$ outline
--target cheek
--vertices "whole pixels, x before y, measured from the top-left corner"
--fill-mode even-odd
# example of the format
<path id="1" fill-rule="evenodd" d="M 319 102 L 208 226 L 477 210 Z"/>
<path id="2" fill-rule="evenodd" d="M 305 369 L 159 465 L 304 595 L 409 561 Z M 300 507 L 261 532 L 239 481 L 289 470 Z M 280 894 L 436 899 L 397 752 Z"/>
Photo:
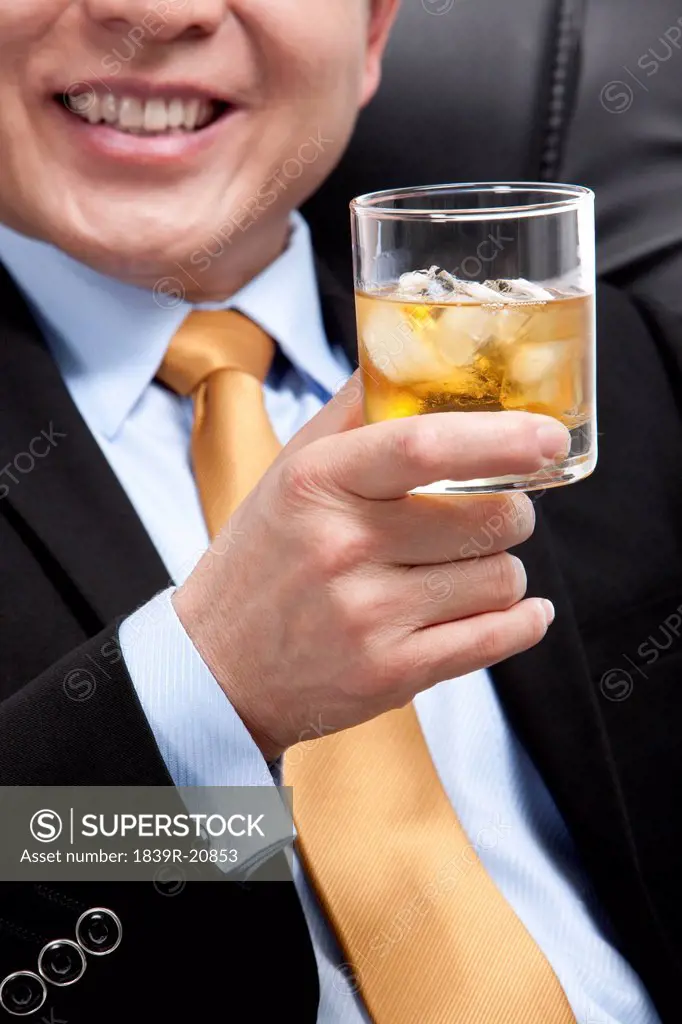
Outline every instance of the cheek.
<path id="1" fill-rule="evenodd" d="M 357 15 L 358 6 L 355 0 L 328 0 L 323 4 L 301 0 L 297 7 L 306 9 L 307 17 L 291 17 L 287 28 L 284 7 L 292 11 L 292 0 L 282 0 L 281 4 L 272 4 L 266 25 L 265 16 L 260 25 L 260 51 L 261 74 L 267 99 L 263 117 L 269 124 L 269 133 L 282 135 L 288 125 L 289 138 L 278 138 L 280 155 L 296 157 L 298 148 L 311 137 L 325 140 L 318 153 L 312 173 L 315 178 L 331 168 L 347 143 L 357 115 L 363 83 L 366 25 Z"/>
<path id="2" fill-rule="evenodd" d="M 0 0 L 0 52 L 13 53 L 17 44 L 29 44 L 34 41 L 38 44 L 45 33 L 70 4 L 70 0 L 15 0 Z M 2 68 L 7 66 L 3 59 Z"/>
<path id="3" fill-rule="evenodd" d="M 323 97 L 327 106 L 330 94 L 351 90 L 353 101 L 359 90 L 367 32 L 366 0 L 278 0 L 277 4 L 269 0 L 237 0 L 233 5 L 239 12 L 256 53 L 260 53 L 260 68 L 263 79 L 271 90 L 281 89 L 290 96 L 295 93 L 304 100 Z"/>
<path id="4" fill-rule="evenodd" d="M 73 44 L 64 33 L 63 26 L 69 19 L 69 10 L 72 6 L 71 0 L 22 0 L 16 3 L 11 0 L 0 0 L 0 149 L 5 157 L 0 163 L 0 177 L 25 163 L 31 165 L 39 148 L 38 140 L 40 120 L 45 102 L 42 86 L 45 65 L 63 65 L 70 60 Z"/>

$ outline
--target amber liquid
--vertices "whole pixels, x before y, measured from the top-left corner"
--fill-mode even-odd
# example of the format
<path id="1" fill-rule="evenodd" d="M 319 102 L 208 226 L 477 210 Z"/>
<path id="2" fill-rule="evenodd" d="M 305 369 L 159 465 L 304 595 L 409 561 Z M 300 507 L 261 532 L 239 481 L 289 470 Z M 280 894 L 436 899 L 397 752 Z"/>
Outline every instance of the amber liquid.
<path id="1" fill-rule="evenodd" d="M 519 301 L 498 303 L 401 301 L 385 293 L 356 294 L 360 357 L 364 381 L 365 414 L 367 422 L 440 411 L 484 411 L 517 410 L 553 415 L 573 431 L 592 420 L 594 413 L 594 321 L 593 296 L 584 294 L 545 301 Z"/>

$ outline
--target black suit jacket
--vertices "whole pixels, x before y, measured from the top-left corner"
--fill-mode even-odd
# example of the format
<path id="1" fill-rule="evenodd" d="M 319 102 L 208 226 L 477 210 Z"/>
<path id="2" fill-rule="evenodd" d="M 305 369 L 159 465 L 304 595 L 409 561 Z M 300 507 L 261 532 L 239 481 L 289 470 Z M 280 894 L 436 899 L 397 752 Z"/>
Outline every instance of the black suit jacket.
<path id="1" fill-rule="evenodd" d="M 679 1020 L 676 985 L 682 946 L 682 890 L 676 867 L 682 845 L 677 795 L 680 766 L 678 728 L 682 699 L 678 671 L 682 658 L 674 643 L 638 676 L 629 661 L 659 621 L 682 603 L 680 541 L 682 438 L 676 394 L 663 371 L 670 337 L 654 336 L 627 298 L 604 285 L 599 299 L 602 458 L 596 476 L 589 482 L 539 497 L 536 534 L 522 549 L 531 593 L 551 597 L 558 618 L 540 646 L 495 668 L 493 677 L 507 714 L 539 769 L 571 831 L 613 929 L 613 939 L 641 975 L 665 1022 Z M 116 647 L 116 622 L 168 583 L 165 572 L 132 507 L 70 399 L 28 310 L 5 274 L 0 277 L 0 485 L 0 691 L 0 785 L 171 783 Z M 94 1021 L 218 1019 L 246 1001 L 251 1019 L 315 1021 L 319 986 L 309 939 L 292 883 L 254 884 L 248 891 L 232 884 L 195 883 L 172 899 L 141 883 L 124 885 L 60 886 L 61 902 L 25 884 L 0 886 L 0 976 L 31 965 L 41 935 L 56 939 L 71 933 L 81 906 L 111 906 L 123 920 L 125 939 L 117 952 L 93 965 L 73 988 L 49 993 L 56 1016 L 74 1024 Z M 328 337 L 355 352 L 352 298 L 320 271 Z M 65 692 L 84 668 L 98 684 L 89 700 L 76 703 Z M 616 677 L 608 673 L 619 668 L 633 676 Z"/>

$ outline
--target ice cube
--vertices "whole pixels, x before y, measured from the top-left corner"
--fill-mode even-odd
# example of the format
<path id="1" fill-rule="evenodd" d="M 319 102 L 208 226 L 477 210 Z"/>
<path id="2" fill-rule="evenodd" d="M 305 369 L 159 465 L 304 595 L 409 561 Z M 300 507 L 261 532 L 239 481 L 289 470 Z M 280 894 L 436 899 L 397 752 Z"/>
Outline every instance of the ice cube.
<path id="1" fill-rule="evenodd" d="M 486 281 L 484 286 L 495 289 L 499 289 L 504 301 L 510 302 L 519 300 L 524 301 L 534 300 L 538 302 L 544 302 L 552 300 L 554 296 L 546 289 L 541 286 L 522 278 L 493 281 Z"/>
<path id="2" fill-rule="evenodd" d="M 454 278 L 446 271 L 433 264 L 428 270 L 413 271 L 400 275 L 395 297 L 407 300 L 426 298 L 436 301 L 444 301 L 455 289 L 456 283 Z"/>
<path id="3" fill-rule="evenodd" d="M 524 340 L 533 315 L 528 311 L 515 306 L 509 307 L 476 304 L 472 306 L 458 305 L 444 311 L 438 321 L 438 343 L 439 347 L 448 360 L 459 366 L 471 362 L 479 350 L 489 343 L 507 345 Z"/>
<path id="4" fill-rule="evenodd" d="M 394 384 L 407 385 L 425 381 L 436 381 L 446 375 L 450 367 L 436 343 L 436 338 L 440 342 L 440 328 L 435 330 L 436 322 L 431 316 L 426 304 L 414 307 L 412 314 L 397 302 L 387 301 L 376 303 L 361 324 L 361 340 L 369 359 L 379 372 Z M 418 319 L 415 315 L 416 309 L 422 314 Z"/>
<path id="5" fill-rule="evenodd" d="M 457 279 L 450 274 L 450 273 L 436 265 L 432 265 L 430 268 L 428 273 L 436 280 L 447 290 L 451 291 L 455 289 L 457 284 Z"/>
<path id="6" fill-rule="evenodd" d="M 497 341 L 504 345 L 510 344 L 523 340 L 528 336 L 536 314 L 534 309 L 523 304 L 514 303 L 494 312 L 494 332 Z"/>
<path id="7" fill-rule="evenodd" d="M 558 342 L 554 341 L 543 344 L 537 343 L 525 344 L 512 351 L 508 366 L 509 370 L 509 376 L 522 385 L 533 385 L 559 372 L 565 362 L 571 355 L 571 346 L 565 342 Z"/>
<path id="8" fill-rule="evenodd" d="M 489 304 L 500 304 L 507 301 L 506 294 L 494 288 L 490 287 L 489 283 L 482 284 L 478 282 L 470 281 L 458 281 L 458 293 L 460 290 L 469 297 L 479 302 Z"/>
<path id="9" fill-rule="evenodd" d="M 454 305 L 442 313 L 438 321 L 438 347 L 445 359 L 453 366 L 464 366 L 471 363 L 480 349 L 492 337 L 494 330 L 494 321 L 491 317 L 490 310 L 478 304 L 468 305 Z"/>
<path id="10" fill-rule="evenodd" d="M 590 292 L 590 283 L 584 267 L 578 266 L 565 273 L 560 276 L 544 281 L 544 287 L 552 293 L 554 297 L 569 297 Z"/>
<path id="11" fill-rule="evenodd" d="M 501 394 L 502 403 L 506 409 L 528 409 L 562 418 L 572 415 L 572 411 L 578 408 L 583 400 L 580 367 L 574 356 L 573 345 L 565 340 L 542 343 L 527 343 L 511 350 Z"/>
<path id="12" fill-rule="evenodd" d="M 420 298 L 428 295 L 432 282 L 426 271 L 416 271 L 402 274 L 399 279 L 395 294 L 399 298 Z"/>

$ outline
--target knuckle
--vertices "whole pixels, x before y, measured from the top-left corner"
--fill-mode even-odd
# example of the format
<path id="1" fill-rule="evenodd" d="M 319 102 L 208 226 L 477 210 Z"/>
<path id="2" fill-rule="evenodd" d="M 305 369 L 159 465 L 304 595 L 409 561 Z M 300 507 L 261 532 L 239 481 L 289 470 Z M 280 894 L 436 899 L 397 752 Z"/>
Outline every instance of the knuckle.
<path id="1" fill-rule="evenodd" d="M 281 491 L 286 503 L 295 508 L 319 494 L 320 484 L 319 476 L 314 462 L 301 453 L 293 455 L 284 461 L 280 469 L 280 481 Z"/>
<path id="2" fill-rule="evenodd" d="M 490 666 L 504 657 L 506 653 L 503 633 L 499 625 L 489 623 L 476 634 L 472 640 L 473 654 L 476 664 L 482 667 Z"/>
<path id="3" fill-rule="evenodd" d="M 546 619 L 543 610 L 538 602 L 528 602 L 523 606 L 502 612 L 489 621 L 477 637 L 475 643 L 477 660 L 480 664 L 488 666 L 495 664 L 519 652 L 531 648 L 543 638 L 547 630 Z"/>
<path id="4" fill-rule="evenodd" d="M 412 633 L 409 644 L 403 645 L 392 645 L 391 653 L 386 660 L 383 672 L 383 677 L 399 695 L 409 693 L 410 697 L 424 687 L 429 679 L 433 664 L 433 652 L 427 631 Z"/>
<path id="5" fill-rule="evenodd" d="M 347 641 L 353 645 L 364 649 L 368 635 L 368 621 L 359 604 L 352 599 L 347 597 L 340 602 L 340 622 Z"/>
<path id="6" fill-rule="evenodd" d="M 348 572 L 366 563 L 370 559 L 373 547 L 373 539 L 369 531 L 358 524 L 338 521 L 340 517 L 325 516 L 321 516 L 314 532 L 314 543 L 321 563 L 331 576 Z"/>
<path id="7" fill-rule="evenodd" d="M 335 542 L 337 558 L 343 568 L 354 568 L 363 565 L 370 559 L 373 548 L 373 539 L 369 531 L 358 524 L 345 524 L 344 528 L 338 531 Z"/>
<path id="8" fill-rule="evenodd" d="M 434 429 L 428 421 L 430 417 L 410 417 L 405 418 L 395 436 L 395 456 L 404 466 L 415 466 L 427 468 L 435 464 L 438 450 Z"/>
<path id="9" fill-rule="evenodd" d="M 505 514 L 511 525 L 517 543 L 527 540 L 534 532 L 536 521 L 535 507 L 531 499 L 525 494 L 510 494 L 508 500 L 508 504 L 505 510 Z"/>
<path id="10" fill-rule="evenodd" d="M 352 692 L 357 697 L 362 698 L 364 712 L 370 717 L 384 712 L 399 704 L 402 695 L 411 685 L 411 678 L 405 683 L 406 669 L 404 657 L 398 657 L 393 646 L 388 647 L 377 633 L 366 633 L 358 645 L 359 656 L 352 676 L 344 684 L 344 693 Z"/>
<path id="11" fill-rule="evenodd" d="M 332 600 L 335 618 L 347 641 L 363 650 L 371 646 L 371 639 L 380 613 L 378 596 L 375 588 L 363 581 L 342 579 L 333 587 Z"/>
<path id="12" fill-rule="evenodd" d="M 367 663 L 371 689 L 375 698 L 380 698 L 384 704 L 388 695 L 393 693 L 399 683 L 402 670 L 402 665 L 388 656 L 386 652 L 380 649 L 379 644 L 369 648 L 367 655 Z"/>
<path id="13" fill-rule="evenodd" d="M 516 416 L 512 415 L 497 416 L 494 421 L 493 440 L 495 448 L 506 455 L 513 454 L 517 448 L 519 441 L 519 426 Z"/>
<path id="14" fill-rule="evenodd" d="M 496 424 L 497 428 L 496 443 L 500 451 L 512 460 L 527 459 L 531 462 L 537 449 L 536 430 L 532 415 L 525 413 L 508 413 L 497 418 Z"/>
<path id="15" fill-rule="evenodd" d="M 524 571 L 520 561 L 513 556 L 506 553 L 500 553 L 481 560 L 482 579 L 483 587 L 491 593 L 497 603 L 506 604 L 515 603 L 525 592 L 526 584 Z"/>
<path id="16" fill-rule="evenodd" d="M 469 525 L 475 538 L 490 531 L 490 523 L 495 524 L 498 519 L 504 521 L 504 507 L 503 502 L 495 498 L 485 498 L 470 503 L 469 513 L 470 517 Z"/>
<path id="17" fill-rule="evenodd" d="M 535 521 L 535 514 L 533 505 L 526 495 L 510 495 L 500 499 L 485 499 L 471 502 L 469 507 L 464 507 L 466 518 L 468 537 L 460 549 L 461 557 L 479 556 L 483 554 L 512 547 L 526 540 L 533 532 Z"/>

